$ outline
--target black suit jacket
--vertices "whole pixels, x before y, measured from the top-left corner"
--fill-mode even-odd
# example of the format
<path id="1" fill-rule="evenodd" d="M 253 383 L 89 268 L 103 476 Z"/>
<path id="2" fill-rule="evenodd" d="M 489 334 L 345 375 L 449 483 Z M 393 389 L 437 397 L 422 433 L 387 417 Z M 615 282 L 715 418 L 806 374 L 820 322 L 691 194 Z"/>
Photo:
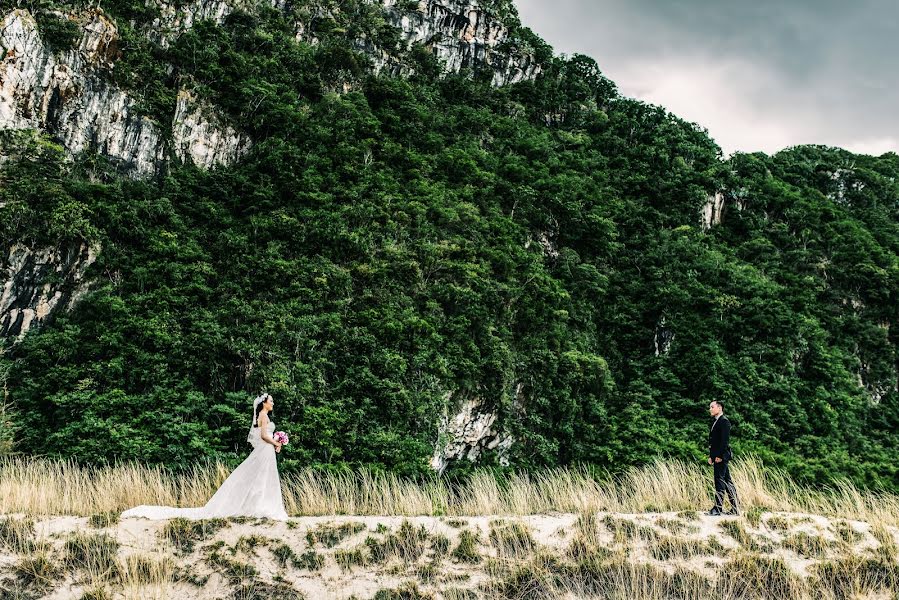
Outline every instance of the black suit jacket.
<path id="1" fill-rule="evenodd" d="M 720 458 L 728 461 L 732 455 L 729 443 L 731 425 L 727 417 L 723 415 L 713 423 L 710 430 L 709 437 L 709 455 L 711 459 Z"/>

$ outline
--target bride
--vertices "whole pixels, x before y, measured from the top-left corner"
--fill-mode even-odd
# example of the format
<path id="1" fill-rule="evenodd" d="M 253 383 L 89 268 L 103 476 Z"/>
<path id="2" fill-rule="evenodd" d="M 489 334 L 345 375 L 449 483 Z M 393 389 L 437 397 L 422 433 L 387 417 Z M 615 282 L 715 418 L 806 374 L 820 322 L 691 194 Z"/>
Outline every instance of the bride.
<path id="1" fill-rule="evenodd" d="M 167 519 L 177 517 L 196 519 L 237 516 L 265 517 L 276 520 L 286 521 L 288 517 L 284 507 L 275 453 L 280 452 L 281 444 L 273 438 L 274 426 L 268 416 L 275 406 L 272 396 L 264 393 L 254 400 L 254 418 L 247 439 L 253 447 L 251 454 L 237 467 L 203 507 L 176 507 L 141 505 L 124 511 L 120 517 L 145 517 L 151 519 Z"/>

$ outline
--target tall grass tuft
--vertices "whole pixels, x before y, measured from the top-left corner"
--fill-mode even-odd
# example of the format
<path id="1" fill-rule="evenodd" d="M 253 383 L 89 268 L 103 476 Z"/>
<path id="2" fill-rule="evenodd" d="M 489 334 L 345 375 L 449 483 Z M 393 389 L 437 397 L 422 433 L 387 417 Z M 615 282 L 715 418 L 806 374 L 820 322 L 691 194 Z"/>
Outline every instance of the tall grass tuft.
<path id="1" fill-rule="evenodd" d="M 164 600 L 169 598 L 171 586 L 175 580 L 175 561 L 169 553 L 162 549 L 156 549 L 152 551 L 133 553 L 119 560 L 119 578 L 121 582 L 123 595 L 126 600 Z"/>

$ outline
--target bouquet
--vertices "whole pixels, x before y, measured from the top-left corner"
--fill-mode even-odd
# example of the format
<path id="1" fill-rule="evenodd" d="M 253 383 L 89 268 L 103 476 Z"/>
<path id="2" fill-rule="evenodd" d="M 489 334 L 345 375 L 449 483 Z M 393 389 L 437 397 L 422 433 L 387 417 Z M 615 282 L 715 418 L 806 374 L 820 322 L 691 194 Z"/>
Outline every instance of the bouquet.
<path id="1" fill-rule="evenodd" d="M 282 431 L 278 431 L 273 434 L 273 439 L 279 443 L 283 445 L 287 445 L 289 441 L 289 437 L 286 433 Z"/>

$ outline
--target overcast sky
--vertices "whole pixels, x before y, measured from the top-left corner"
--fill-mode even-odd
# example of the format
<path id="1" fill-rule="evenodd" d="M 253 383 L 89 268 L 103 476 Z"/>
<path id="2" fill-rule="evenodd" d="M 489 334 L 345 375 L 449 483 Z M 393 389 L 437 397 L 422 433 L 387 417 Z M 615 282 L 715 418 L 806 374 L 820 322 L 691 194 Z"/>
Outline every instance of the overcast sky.
<path id="1" fill-rule="evenodd" d="M 702 124 L 728 155 L 735 150 L 775 152 L 791 145 L 810 143 L 838 146 L 857 152 L 877 155 L 890 151 L 899 152 L 899 0 L 515 0 L 523 23 L 552 45 L 557 53 L 583 53 L 595 59 L 603 73 L 617 84 L 622 94 L 661 105 L 682 118 Z"/>

